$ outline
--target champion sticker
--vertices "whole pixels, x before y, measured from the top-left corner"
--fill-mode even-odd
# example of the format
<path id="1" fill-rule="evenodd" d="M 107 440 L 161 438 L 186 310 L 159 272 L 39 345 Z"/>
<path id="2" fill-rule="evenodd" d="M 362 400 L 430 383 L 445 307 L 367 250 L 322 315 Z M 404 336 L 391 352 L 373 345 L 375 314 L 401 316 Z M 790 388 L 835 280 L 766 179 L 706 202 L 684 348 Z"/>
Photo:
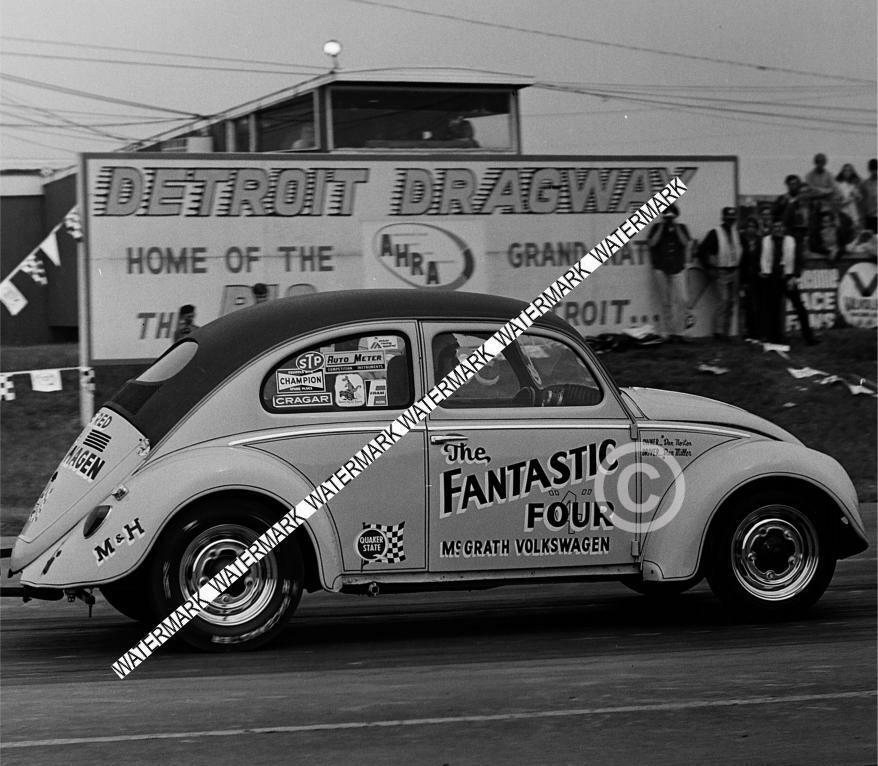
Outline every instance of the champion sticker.
<path id="1" fill-rule="evenodd" d="M 341 407 L 360 407 L 364 405 L 366 401 L 364 379 L 358 374 L 352 373 L 337 376 L 335 382 L 335 400 L 337 405 Z"/>
<path id="2" fill-rule="evenodd" d="M 277 370 L 276 375 L 277 390 L 279 394 L 291 392 L 320 391 L 325 391 L 325 382 L 323 370 L 319 370 L 312 372 L 304 372 L 297 370 Z"/>

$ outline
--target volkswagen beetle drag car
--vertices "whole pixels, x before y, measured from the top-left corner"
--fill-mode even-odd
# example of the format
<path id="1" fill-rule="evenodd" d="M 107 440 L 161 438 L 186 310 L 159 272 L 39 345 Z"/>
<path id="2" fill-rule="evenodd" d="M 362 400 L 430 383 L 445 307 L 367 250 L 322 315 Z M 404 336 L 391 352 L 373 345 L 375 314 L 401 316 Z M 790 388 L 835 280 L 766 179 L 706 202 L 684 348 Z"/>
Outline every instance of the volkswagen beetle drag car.
<path id="1" fill-rule="evenodd" d="M 554 314 L 540 320 L 329 503 L 204 610 L 181 634 L 193 647 L 223 649 L 252 647 L 275 637 L 296 608 L 303 590 L 357 592 L 476 587 L 522 582 L 615 578 L 650 594 L 684 590 L 706 576 L 717 596 L 733 608 L 772 614 L 809 607 L 827 588 L 837 560 L 867 547 L 854 486 L 840 465 L 771 423 L 728 404 L 677 392 L 617 387 L 578 333 Z M 11 567 L 31 594 L 42 597 L 99 588 L 111 605 L 133 619 L 156 623 L 194 592 L 504 323 L 525 306 L 517 300 L 454 292 L 362 290 L 288 298 L 226 315 L 182 339 L 101 408 L 73 444 L 48 482 L 14 547 Z"/>

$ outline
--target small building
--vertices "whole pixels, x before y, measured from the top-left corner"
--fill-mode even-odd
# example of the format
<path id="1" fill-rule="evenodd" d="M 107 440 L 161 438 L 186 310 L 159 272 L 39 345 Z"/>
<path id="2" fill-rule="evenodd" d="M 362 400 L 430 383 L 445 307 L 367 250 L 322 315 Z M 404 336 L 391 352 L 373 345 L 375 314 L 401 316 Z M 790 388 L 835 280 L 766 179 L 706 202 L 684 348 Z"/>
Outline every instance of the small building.
<path id="1" fill-rule="evenodd" d="M 216 153 L 373 153 L 521 153 L 519 91 L 533 82 L 530 77 L 454 68 L 414 68 L 331 72 L 121 148 L 119 152 Z M 58 173 L 29 166 L 0 171 L 0 210 L 2 279 L 14 286 L 15 300 L 3 300 L 2 344 L 22 345 L 75 340 L 78 334 L 76 244 L 59 225 L 76 203 L 76 172 L 74 168 Z M 15 269 L 33 251 L 43 262 L 47 285 Z M 60 267 L 40 256 L 39 244 L 54 235 L 59 250 Z"/>

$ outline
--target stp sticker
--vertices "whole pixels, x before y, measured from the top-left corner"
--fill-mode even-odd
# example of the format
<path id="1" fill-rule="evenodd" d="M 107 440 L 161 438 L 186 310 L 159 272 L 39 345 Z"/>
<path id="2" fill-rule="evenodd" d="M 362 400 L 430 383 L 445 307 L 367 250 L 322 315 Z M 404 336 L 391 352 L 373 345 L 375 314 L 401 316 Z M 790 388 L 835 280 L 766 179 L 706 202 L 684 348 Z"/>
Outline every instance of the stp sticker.
<path id="1" fill-rule="evenodd" d="M 319 352 L 313 351 L 309 351 L 300 355 L 296 360 L 295 364 L 299 371 L 303 373 L 315 372 L 322 369 L 324 365 L 324 356 Z"/>

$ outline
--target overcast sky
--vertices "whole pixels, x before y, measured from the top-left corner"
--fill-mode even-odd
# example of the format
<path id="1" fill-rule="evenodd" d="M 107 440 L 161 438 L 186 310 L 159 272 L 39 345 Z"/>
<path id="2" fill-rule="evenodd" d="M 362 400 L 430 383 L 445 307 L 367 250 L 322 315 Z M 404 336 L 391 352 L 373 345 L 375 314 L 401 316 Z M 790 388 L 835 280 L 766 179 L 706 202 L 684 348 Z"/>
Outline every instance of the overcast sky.
<path id="1" fill-rule="evenodd" d="M 780 193 L 784 174 L 808 171 L 814 152 L 826 152 L 832 172 L 851 161 L 863 176 L 868 159 L 876 155 L 876 0 L 613 0 L 386 0 L 147 0 L 0 0 L 0 72 L 3 76 L 0 157 L 5 167 L 26 159 L 38 166 L 75 163 L 77 151 L 108 151 L 181 123 L 163 122 L 170 114 L 61 92 L 63 88 L 186 113 L 211 114 L 293 84 L 329 68 L 321 46 L 330 37 L 342 41 L 342 68 L 457 66 L 527 75 L 548 86 L 569 85 L 587 93 L 566 93 L 542 87 L 527 88 L 522 98 L 524 148 L 526 152 L 607 155 L 654 154 L 737 154 L 740 158 L 742 193 Z"/>

